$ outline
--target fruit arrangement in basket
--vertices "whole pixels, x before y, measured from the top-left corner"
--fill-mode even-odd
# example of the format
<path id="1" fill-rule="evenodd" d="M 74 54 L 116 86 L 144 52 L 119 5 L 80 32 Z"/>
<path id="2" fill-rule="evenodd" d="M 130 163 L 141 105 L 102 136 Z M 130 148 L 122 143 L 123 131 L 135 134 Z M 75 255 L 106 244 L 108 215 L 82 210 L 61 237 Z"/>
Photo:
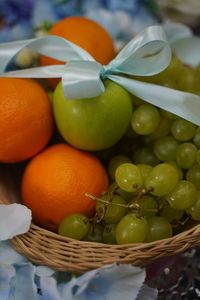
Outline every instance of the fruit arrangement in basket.
<path id="1" fill-rule="evenodd" d="M 171 51 L 160 26 L 149 27 L 137 36 L 116 55 L 112 41 L 107 32 L 94 22 L 81 17 L 72 17 L 57 23 L 49 33 L 63 37 L 48 36 L 34 40 L 5 44 L 3 49 L 5 57 L 4 68 L 14 55 L 27 46 L 41 54 L 41 67 L 2 73 L 0 80 L 0 162 L 9 164 L 25 162 L 20 186 L 22 203 L 31 209 L 34 223 L 46 229 L 72 239 L 109 244 L 124 244 L 147 243 L 169 238 L 200 221 L 200 136 L 199 99 L 200 91 L 198 81 L 200 70 L 185 65 L 175 57 L 171 58 Z M 71 36 L 64 28 L 63 23 L 71 22 L 83 30 L 84 34 L 73 27 L 75 32 Z M 12 57 L 7 58 L 6 51 L 11 46 L 13 51 Z M 30 78 L 46 78 L 40 82 Z M 61 65 L 58 60 L 66 62 Z M 59 82 L 58 77 L 63 77 Z"/>

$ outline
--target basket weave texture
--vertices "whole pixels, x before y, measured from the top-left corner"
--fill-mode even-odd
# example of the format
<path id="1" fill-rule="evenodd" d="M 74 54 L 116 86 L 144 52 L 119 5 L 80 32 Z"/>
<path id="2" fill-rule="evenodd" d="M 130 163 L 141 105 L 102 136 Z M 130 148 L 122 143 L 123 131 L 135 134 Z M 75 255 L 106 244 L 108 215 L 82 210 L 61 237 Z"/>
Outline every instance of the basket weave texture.
<path id="1" fill-rule="evenodd" d="M 36 263 L 46 265 L 60 271 L 66 271 L 78 273 L 83 273 L 110 263 L 128 263 L 140 266 L 144 266 L 157 259 L 164 256 L 168 256 L 176 254 L 196 245 L 200 244 L 200 225 L 197 225 L 192 228 L 174 236 L 174 237 L 150 243 L 115 245 L 110 245 L 106 244 L 80 241 L 60 236 L 57 234 L 44 229 L 32 224 L 30 230 L 25 234 L 16 236 L 11 240 L 16 250 L 24 254 L 32 261 Z M 7 204 L 15 202 L 20 202 L 18 183 L 20 177 L 18 173 L 13 172 L 13 169 L 8 169 L 4 166 L 0 166 L 0 204 Z"/>

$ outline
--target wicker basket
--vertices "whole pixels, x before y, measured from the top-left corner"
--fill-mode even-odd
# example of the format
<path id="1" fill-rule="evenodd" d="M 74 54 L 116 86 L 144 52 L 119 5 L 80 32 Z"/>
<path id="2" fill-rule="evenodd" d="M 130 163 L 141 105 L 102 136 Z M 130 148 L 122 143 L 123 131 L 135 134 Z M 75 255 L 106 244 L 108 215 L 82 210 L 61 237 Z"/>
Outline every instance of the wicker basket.
<path id="1" fill-rule="evenodd" d="M 69 271 L 79 273 L 83 273 L 101 266 L 115 262 L 120 263 L 130 263 L 136 265 L 143 266 L 163 256 L 169 256 L 183 251 L 189 248 L 200 244 L 200 224 L 171 238 L 166 239 L 150 243 L 119 245 L 111 245 L 73 240 L 73 239 L 63 237 L 32 224 L 28 233 L 16 237 L 11 240 L 16 250 L 24 254 L 33 262 L 46 265 L 55 269 L 63 271 Z M 14 166 L 0 165 L 0 203 L 7 203 L 20 202 L 19 185 L 21 174 L 20 168 Z"/>

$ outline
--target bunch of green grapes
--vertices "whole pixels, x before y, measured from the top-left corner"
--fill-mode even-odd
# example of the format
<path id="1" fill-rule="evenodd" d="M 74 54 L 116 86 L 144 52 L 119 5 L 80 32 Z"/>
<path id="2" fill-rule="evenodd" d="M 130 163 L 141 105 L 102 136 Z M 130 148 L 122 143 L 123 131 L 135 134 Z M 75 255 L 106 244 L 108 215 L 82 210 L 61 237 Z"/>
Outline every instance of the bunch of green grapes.
<path id="1" fill-rule="evenodd" d="M 200 66 L 195 67 L 197 68 L 192 68 L 192 67 L 188 65 L 184 65 L 178 58 L 174 57 L 173 57 L 169 66 L 162 72 L 156 75 L 148 77 L 134 77 L 138 79 L 138 80 L 147 81 L 150 83 L 158 84 L 164 86 L 187 92 L 189 92 L 194 93 L 199 95 L 200 93 L 199 79 L 200 71 Z"/>
<path id="2" fill-rule="evenodd" d="M 110 179 L 110 188 L 101 198 L 96 198 L 91 195 L 96 203 L 96 214 L 91 218 L 78 214 L 67 216 L 61 223 L 59 229 L 60 234 L 74 239 L 111 244 L 146 243 L 171 237 L 189 220 L 196 222 L 200 221 L 200 127 L 173 114 L 158 108 L 133 96 L 133 112 L 131 122 L 126 134 L 116 146 L 100 153 L 107 168 Z M 193 69 L 183 64 L 174 58 L 168 68 L 158 75 L 149 77 L 148 81 L 189 92 L 200 94 L 198 79 L 199 68 Z"/>

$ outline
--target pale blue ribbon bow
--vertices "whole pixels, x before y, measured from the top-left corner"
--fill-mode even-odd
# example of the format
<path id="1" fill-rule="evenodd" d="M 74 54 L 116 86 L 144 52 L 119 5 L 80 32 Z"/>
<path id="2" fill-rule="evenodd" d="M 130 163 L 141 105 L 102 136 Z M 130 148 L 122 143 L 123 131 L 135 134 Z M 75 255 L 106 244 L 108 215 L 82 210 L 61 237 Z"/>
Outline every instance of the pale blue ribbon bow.
<path id="1" fill-rule="evenodd" d="M 97 96 L 104 92 L 104 85 L 102 79 L 108 78 L 122 86 L 131 93 L 147 102 L 166 110 L 200 126 L 200 97 L 196 95 L 179 91 L 154 84 L 147 83 L 123 76 L 123 74 L 130 75 L 145 76 L 149 76 L 157 74 L 164 70 L 169 65 L 171 58 L 171 49 L 164 32 L 162 26 L 149 26 L 129 42 L 120 52 L 108 65 L 104 66 L 94 60 L 94 58 L 84 50 L 71 42 L 56 36 L 49 36 L 28 40 L 0 44 L 0 73 L 0 77 L 37 78 L 54 78 L 61 77 L 65 95 L 69 99 L 77 99 Z M 16 54 L 25 47 L 27 47 L 41 54 L 66 62 L 66 64 L 32 68 L 4 73 L 7 65 Z"/>

